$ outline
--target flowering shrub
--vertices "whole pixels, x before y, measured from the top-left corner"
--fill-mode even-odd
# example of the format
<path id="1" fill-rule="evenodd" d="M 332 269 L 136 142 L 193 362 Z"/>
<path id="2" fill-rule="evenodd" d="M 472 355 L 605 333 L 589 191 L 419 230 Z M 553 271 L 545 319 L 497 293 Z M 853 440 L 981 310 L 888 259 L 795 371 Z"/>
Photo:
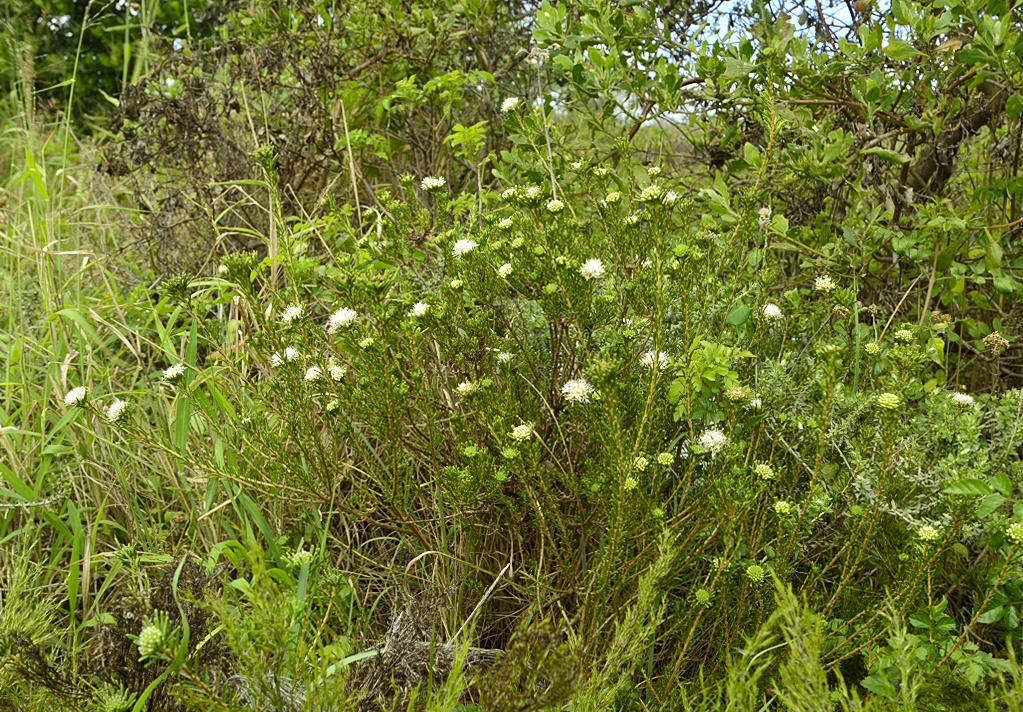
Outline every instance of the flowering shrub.
<path id="1" fill-rule="evenodd" d="M 554 185 L 515 185 L 464 197 L 408 176 L 402 195 L 381 195 L 383 217 L 369 233 L 345 232 L 334 222 L 289 223 L 278 256 L 228 255 L 214 277 L 170 283 L 167 293 L 188 316 L 186 362 L 171 354 L 159 380 L 169 428 L 121 427 L 117 415 L 136 404 L 74 389 L 67 405 L 98 409 L 126 443 L 182 451 L 211 503 L 242 487 L 260 493 L 270 555 L 281 545 L 269 533 L 313 508 L 340 512 L 355 551 L 368 545 L 380 567 L 402 553 L 404 537 L 458 554 L 437 563 L 434 576 L 455 581 L 469 599 L 491 583 L 482 573 L 502 569 L 512 546 L 523 585 L 508 593 L 507 605 L 526 606 L 568 590 L 588 645 L 598 645 L 600 612 L 629 604 L 637 578 L 651 565 L 648 545 L 663 530 L 686 532 L 668 553 L 671 568 L 657 583 L 672 614 L 670 626 L 647 623 L 670 685 L 689 678 L 707 649 L 724 653 L 733 634 L 762 623 L 777 581 L 793 586 L 829 623 L 828 666 L 870 653 L 886 629 L 885 605 L 912 613 L 927 601 L 928 590 L 961 586 L 961 571 L 942 563 L 966 558 L 982 599 L 964 602 L 932 664 L 948 662 L 974 683 L 1003 669 L 963 640 L 978 625 L 1013 630 L 989 605 L 1004 589 L 1019 539 L 1012 480 L 1023 435 L 1010 424 L 1022 405 L 1020 391 L 977 397 L 941 386 L 949 320 L 893 327 L 892 316 L 864 304 L 853 287 L 825 274 L 795 275 L 794 285 L 780 292 L 769 274 L 752 269 L 725 283 L 713 278 L 713 266 L 729 258 L 731 235 L 764 231 L 753 205 L 735 227 L 699 217 L 693 200 L 663 200 L 673 186 L 669 175 L 634 178 L 597 167 L 577 170 Z M 484 631 L 500 626 L 501 612 L 483 612 L 476 624 Z M 367 585 L 384 572 L 362 561 L 357 577 Z M 542 196 L 559 194 L 557 210 Z"/>
<path id="2" fill-rule="evenodd" d="M 175 261 L 195 269 L 146 281 L 138 254 L 131 284 L 90 259 L 68 275 L 63 232 L 34 234 L 4 267 L 19 288 L 9 334 L 12 425 L 5 425 L 0 535 L 22 547 L 0 570 L 7 589 L 34 592 L 35 619 L 17 602 L 0 613 L 0 674 L 37 694 L 106 709 L 465 709 L 819 709 L 941 709 L 1019 695 L 1022 401 L 1018 363 L 1018 258 L 998 242 L 1020 226 L 1006 166 L 977 168 L 990 143 L 1018 139 L 1021 101 L 1003 95 L 1020 77 L 1017 30 L 982 7 L 898 4 L 833 43 L 815 45 L 784 18 L 751 22 L 742 41 L 687 45 L 673 9 L 582 0 L 541 6 L 531 18 L 532 43 L 492 73 L 487 52 L 464 40 L 465 12 L 436 3 L 358 4 L 342 30 L 326 6 L 233 15 L 224 23 L 254 44 L 211 49 L 200 66 L 167 62 L 189 78 L 181 94 L 143 79 L 148 101 L 126 94 L 113 156 L 132 158 L 147 223 L 218 246 Z M 58 229 L 34 216 L 60 214 L 35 161 L 17 179 L 17 233 Z M 347 57 L 384 96 L 332 74 Z M 693 106 L 708 110 L 686 117 L 683 144 L 669 128 Z M 518 37 L 527 31 L 519 5 L 505 9 Z M 113 229 L 97 255 L 112 255 L 121 233 Z M 948 106 L 927 96 L 944 87 Z M 91 214 L 92 201 L 65 213 Z"/>

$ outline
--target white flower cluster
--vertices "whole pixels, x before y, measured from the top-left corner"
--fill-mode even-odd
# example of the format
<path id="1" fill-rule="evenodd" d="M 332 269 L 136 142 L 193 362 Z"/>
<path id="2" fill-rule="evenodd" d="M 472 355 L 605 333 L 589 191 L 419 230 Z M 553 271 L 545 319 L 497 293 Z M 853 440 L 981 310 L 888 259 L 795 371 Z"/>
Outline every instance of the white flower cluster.
<path id="1" fill-rule="evenodd" d="M 409 311 L 409 316 L 416 318 L 421 318 L 426 316 L 430 309 L 430 304 L 420 301 L 414 304 Z"/>
<path id="2" fill-rule="evenodd" d="M 334 312 L 329 318 L 325 327 L 328 334 L 335 334 L 340 328 L 352 325 L 358 319 L 358 315 L 356 311 L 348 307 L 344 307 Z"/>
<path id="3" fill-rule="evenodd" d="M 453 244 L 452 254 L 456 257 L 461 257 L 470 253 L 478 247 L 478 243 L 470 239 L 460 239 Z"/>
<path id="4" fill-rule="evenodd" d="M 283 357 L 279 352 L 274 352 L 271 357 L 270 362 L 273 367 L 278 367 L 287 362 L 293 362 L 300 358 L 301 354 L 296 348 L 290 346 L 284 349 Z"/>
<path id="5" fill-rule="evenodd" d="M 150 658 L 160 651 L 163 646 L 167 636 L 166 627 L 159 622 L 148 622 L 141 630 L 136 640 L 137 647 L 139 652 L 140 659 L 144 660 Z"/>
<path id="6" fill-rule="evenodd" d="M 721 431 L 717 429 L 708 429 L 702 433 L 699 439 L 699 444 L 713 455 L 722 451 L 728 442 L 727 436 Z"/>
<path id="7" fill-rule="evenodd" d="M 967 408 L 975 405 L 975 399 L 968 394 L 960 392 L 956 392 L 951 395 L 952 402 L 962 407 Z"/>
<path id="8" fill-rule="evenodd" d="M 511 432 L 512 439 L 519 441 L 524 441 L 530 439 L 534 432 L 532 424 L 527 423 L 523 423 L 514 427 Z"/>
<path id="9" fill-rule="evenodd" d="M 656 184 L 651 184 L 642 189 L 639 196 L 639 202 L 652 202 L 660 200 L 663 195 L 663 190 L 660 185 Z"/>
<path id="10" fill-rule="evenodd" d="M 162 375 L 165 380 L 172 381 L 181 377 L 185 372 L 185 367 L 181 364 L 174 364 L 163 370 Z"/>
<path id="11" fill-rule="evenodd" d="M 461 397 L 466 397 L 476 392 L 479 387 L 475 382 L 468 380 L 459 383 L 456 387 L 456 393 Z"/>
<path id="12" fill-rule="evenodd" d="M 594 386 L 584 379 L 572 379 L 562 385 L 561 392 L 567 401 L 573 403 L 589 403 L 595 391 Z"/>
<path id="13" fill-rule="evenodd" d="M 84 401 L 87 394 L 87 389 L 83 386 L 77 386 L 66 393 L 64 401 L 66 406 L 75 406 L 80 404 Z"/>
<path id="14" fill-rule="evenodd" d="M 302 305 L 292 305 L 287 307 L 281 318 L 282 323 L 287 324 L 291 324 L 301 318 L 304 312 L 304 309 Z"/>
<path id="15" fill-rule="evenodd" d="M 651 350 L 642 354 L 640 361 L 641 365 L 647 368 L 652 368 L 656 365 L 661 369 L 666 368 L 670 363 L 670 357 L 665 352 Z"/>
<path id="16" fill-rule="evenodd" d="M 599 258 L 592 258 L 584 262 L 579 271 L 585 280 L 598 280 L 604 277 L 606 273 L 604 263 Z"/>
<path id="17" fill-rule="evenodd" d="M 814 284 L 814 290 L 820 292 L 829 293 L 835 290 L 837 285 L 829 275 L 821 275 L 816 278 Z"/>
<path id="18" fill-rule="evenodd" d="M 118 421 L 127 407 L 127 402 L 121 399 L 117 399 L 107 407 L 105 415 L 107 420 L 112 423 Z"/>

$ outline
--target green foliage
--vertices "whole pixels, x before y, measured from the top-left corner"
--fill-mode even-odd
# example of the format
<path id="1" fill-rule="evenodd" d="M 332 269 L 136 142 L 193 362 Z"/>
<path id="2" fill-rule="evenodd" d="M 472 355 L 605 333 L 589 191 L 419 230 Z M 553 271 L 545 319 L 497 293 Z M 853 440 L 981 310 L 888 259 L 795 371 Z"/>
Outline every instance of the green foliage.
<path id="1" fill-rule="evenodd" d="M 29 93 L 5 106 L 11 125 L 0 137 L 4 249 L 0 252 L 3 391 L 0 400 L 0 540 L 11 554 L 0 561 L 0 703 L 30 709 L 164 710 L 547 709 L 828 710 L 1019 709 L 1023 450 L 1017 182 L 1023 78 L 1018 9 L 994 3 L 897 2 L 884 12 L 864 3 L 844 31 L 815 15 L 735 9 L 735 35 L 691 20 L 710 8 L 633 2 L 367 2 L 257 3 L 225 10 L 208 34 L 173 24 L 185 5 L 142 7 L 148 33 L 196 35 L 178 51 L 148 41 L 136 65 L 121 57 L 120 104 L 106 131 L 82 138 Z M 112 79 L 88 57 L 66 86 L 101 88 Z M 115 34 L 89 24 L 79 34 L 83 48 Z M 35 83 L 24 62 L 12 97 Z"/>
<path id="2" fill-rule="evenodd" d="M 667 394 L 669 402 L 676 403 L 675 420 L 687 419 L 714 422 L 721 420 L 724 416 L 724 411 L 713 405 L 729 393 L 742 396 L 742 387 L 739 374 L 732 367 L 740 359 L 753 357 L 754 353 L 704 340 L 690 351 L 687 377 L 672 381 Z M 734 308 L 726 321 L 734 325 L 732 314 L 737 313 Z M 750 312 L 749 308 L 741 305 L 747 319 Z"/>
<path id="3" fill-rule="evenodd" d="M 4 41 L 0 43 L 0 78 L 6 86 L 27 79 L 31 91 L 39 90 L 46 103 L 71 110 L 76 114 L 103 114 L 116 105 L 127 84 L 150 72 L 162 53 L 179 49 L 174 43 L 193 44 L 212 33 L 227 4 L 213 0 L 145 0 L 139 3 L 85 3 L 72 0 L 10 0 L 4 19 Z"/>

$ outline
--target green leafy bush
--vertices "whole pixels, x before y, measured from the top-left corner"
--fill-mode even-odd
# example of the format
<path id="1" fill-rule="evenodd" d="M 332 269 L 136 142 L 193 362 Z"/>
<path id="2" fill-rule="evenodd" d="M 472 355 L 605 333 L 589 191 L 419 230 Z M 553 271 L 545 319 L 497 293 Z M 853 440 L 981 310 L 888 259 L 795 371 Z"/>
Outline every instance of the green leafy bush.
<path id="1" fill-rule="evenodd" d="M 99 176 L 82 172 L 69 148 L 69 123 L 49 130 L 25 115 L 3 142 L 11 247 L 3 255 L 5 385 L 0 537 L 23 553 L 0 563 L 0 580 L 32 601 L 0 610 L 0 700 L 24 699 L 24 709 L 282 710 L 397 709 L 942 709 L 1018 709 L 1023 384 L 1019 375 L 1015 163 L 995 166 L 984 156 L 1019 134 L 1016 10 L 992 5 L 898 3 L 824 39 L 755 7 L 735 41 L 679 24 L 684 10 L 580 0 L 556 5 L 355 3 L 342 24 L 333 5 L 263 4 L 225 17 L 220 38 L 168 61 L 125 92 Z M 126 248 L 124 235 L 150 232 L 158 241 Z M 83 141 L 81 165 L 98 155 Z"/>

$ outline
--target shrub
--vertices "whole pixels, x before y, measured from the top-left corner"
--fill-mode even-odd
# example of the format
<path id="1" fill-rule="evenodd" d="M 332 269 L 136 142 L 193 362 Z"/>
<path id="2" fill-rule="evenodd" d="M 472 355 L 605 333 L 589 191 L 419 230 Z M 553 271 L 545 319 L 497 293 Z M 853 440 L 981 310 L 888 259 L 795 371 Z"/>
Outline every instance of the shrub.
<path id="1" fill-rule="evenodd" d="M 225 19 L 228 38 L 172 60 L 125 94 L 106 164 L 112 186 L 132 185 L 145 209 L 133 229 L 166 228 L 185 255 L 128 250 L 123 274 L 106 258 L 122 247 L 114 213 L 70 188 L 68 156 L 32 150 L 34 125 L 22 128 L 28 159 L 6 188 L 16 208 L 6 272 L 9 405 L 0 534 L 42 565 L 2 571 L 18 591 L 35 575 L 40 614 L 0 614 L 4 684 L 33 694 L 32 703 L 140 709 L 522 709 L 912 709 L 1010 705 L 1018 686 L 1021 409 L 1015 269 L 1016 202 L 1004 194 L 1017 169 L 980 167 L 989 144 L 1017 135 L 1015 28 L 989 6 L 897 5 L 838 40 L 813 41 L 784 18 L 752 22 L 741 41 L 684 46 L 667 13 L 636 3 L 578 2 L 539 7 L 482 3 L 495 17 L 475 26 L 460 6 L 357 3 L 343 27 L 326 6 L 287 4 Z M 495 55 L 465 54 L 493 27 Z M 89 232 L 92 252 L 65 249 L 78 232 Z"/>

